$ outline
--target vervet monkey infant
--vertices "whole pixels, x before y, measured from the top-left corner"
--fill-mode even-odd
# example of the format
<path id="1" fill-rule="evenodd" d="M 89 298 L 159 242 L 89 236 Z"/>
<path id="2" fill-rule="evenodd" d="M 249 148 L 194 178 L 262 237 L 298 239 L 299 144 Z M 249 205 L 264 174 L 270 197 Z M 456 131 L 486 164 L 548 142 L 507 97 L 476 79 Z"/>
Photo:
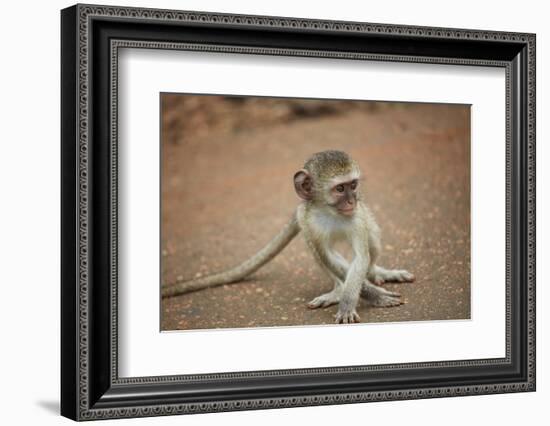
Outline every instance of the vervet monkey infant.
<path id="1" fill-rule="evenodd" d="M 355 323 L 360 319 L 356 309 L 360 296 L 369 306 L 384 307 L 398 306 L 403 303 L 400 294 L 378 287 L 385 282 L 414 282 L 414 275 L 404 270 L 388 270 L 376 264 L 380 250 L 380 230 L 371 212 L 360 197 L 360 171 L 358 166 L 345 152 L 329 150 L 313 154 L 306 162 L 303 168 L 294 174 L 294 184 L 297 195 L 302 199 L 290 221 L 270 243 L 245 262 L 227 271 L 206 277 L 167 286 L 162 290 L 162 297 L 168 297 L 219 285 L 238 282 L 257 270 L 273 258 L 301 231 L 316 261 L 334 282 L 334 289 L 311 300 L 307 306 L 312 309 L 338 304 L 336 323 Z M 350 263 L 333 248 L 340 240 L 350 244 L 354 257 Z"/>

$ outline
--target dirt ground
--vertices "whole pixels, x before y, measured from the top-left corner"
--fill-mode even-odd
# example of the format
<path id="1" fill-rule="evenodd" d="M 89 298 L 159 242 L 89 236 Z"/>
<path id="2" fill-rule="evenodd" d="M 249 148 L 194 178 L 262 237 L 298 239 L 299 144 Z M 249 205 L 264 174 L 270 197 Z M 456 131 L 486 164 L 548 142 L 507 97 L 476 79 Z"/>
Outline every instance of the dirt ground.
<path id="1" fill-rule="evenodd" d="M 259 108 L 220 101 L 214 118 L 203 112 L 209 105 L 191 108 L 183 95 L 163 95 L 162 188 L 162 284 L 214 273 L 236 265 L 256 252 L 275 235 L 290 217 L 298 202 L 291 178 L 311 153 L 327 149 L 339 149 L 347 152 L 359 163 L 364 175 L 362 186 L 363 197 L 373 211 L 382 230 L 382 252 L 379 263 L 388 268 L 408 269 L 418 278 L 411 284 L 386 284 L 387 288 L 402 294 L 407 304 L 390 308 L 357 308 L 362 322 L 445 320 L 470 318 L 470 129 L 469 106 L 414 104 L 366 104 L 332 110 L 316 109 L 311 113 L 270 106 L 277 111 L 276 118 Z M 241 283 L 209 289 L 162 300 L 161 330 L 333 324 L 337 306 L 313 310 L 306 307 L 308 301 L 332 288 L 332 284 L 314 262 L 299 235 L 277 258 Z"/>

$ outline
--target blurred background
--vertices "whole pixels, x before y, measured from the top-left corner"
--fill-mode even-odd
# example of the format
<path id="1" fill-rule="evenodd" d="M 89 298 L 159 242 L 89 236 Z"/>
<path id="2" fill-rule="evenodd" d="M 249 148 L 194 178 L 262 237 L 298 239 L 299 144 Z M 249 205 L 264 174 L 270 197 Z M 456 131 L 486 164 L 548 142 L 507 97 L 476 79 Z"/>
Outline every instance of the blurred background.
<path id="1" fill-rule="evenodd" d="M 401 292 L 407 304 L 391 308 L 368 308 L 361 305 L 358 310 L 362 322 L 470 319 L 470 108 L 466 105 L 429 104 L 170 94 L 161 94 L 162 146 L 162 284 L 171 283 L 222 271 L 243 261 L 264 246 L 287 222 L 299 201 L 293 189 L 292 176 L 312 153 L 328 149 L 345 150 L 358 162 L 364 175 L 362 186 L 363 197 L 374 213 L 382 230 L 382 252 L 379 263 L 388 268 L 407 269 L 417 276 L 413 284 L 386 284 L 386 289 Z M 332 324 L 337 306 L 312 311 L 305 306 L 308 301 L 332 288 L 333 284 L 314 262 L 299 235 L 277 258 L 241 283 L 209 289 L 161 300 L 161 328 L 165 330 Z"/>

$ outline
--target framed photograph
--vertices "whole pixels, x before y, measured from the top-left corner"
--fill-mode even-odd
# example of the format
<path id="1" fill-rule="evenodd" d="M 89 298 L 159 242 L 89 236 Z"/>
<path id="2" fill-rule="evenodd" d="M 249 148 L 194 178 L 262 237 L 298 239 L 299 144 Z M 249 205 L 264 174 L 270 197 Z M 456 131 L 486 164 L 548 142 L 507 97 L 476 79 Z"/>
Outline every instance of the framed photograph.
<path id="1" fill-rule="evenodd" d="M 535 35 L 531 34 L 87 5 L 76 5 L 61 11 L 62 91 L 62 155 L 61 413 L 74 420 L 85 420 L 531 391 L 535 391 Z"/>

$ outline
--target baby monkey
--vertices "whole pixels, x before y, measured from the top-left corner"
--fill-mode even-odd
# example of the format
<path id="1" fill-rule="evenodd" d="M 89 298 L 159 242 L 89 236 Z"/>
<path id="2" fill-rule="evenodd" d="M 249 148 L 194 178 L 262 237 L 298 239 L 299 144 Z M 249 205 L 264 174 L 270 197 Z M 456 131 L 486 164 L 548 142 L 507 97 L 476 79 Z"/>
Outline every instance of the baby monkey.
<path id="1" fill-rule="evenodd" d="M 303 201 L 296 210 L 291 220 L 271 242 L 251 258 L 228 271 L 198 279 L 174 284 L 163 288 L 162 297 L 168 297 L 210 287 L 238 282 L 257 270 L 277 255 L 301 231 L 316 261 L 335 284 L 333 290 L 310 301 L 307 306 L 312 309 L 338 304 L 336 323 L 354 323 L 360 320 L 356 310 L 360 296 L 369 306 L 384 307 L 398 306 L 403 303 L 399 294 L 380 287 L 384 282 L 414 282 L 414 276 L 406 270 L 388 270 L 376 264 L 380 251 L 380 230 L 371 212 L 361 199 L 359 189 L 360 171 L 358 166 L 345 152 L 330 150 L 313 154 L 294 176 L 294 185 L 297 194 Z M 334 245 L 342 240 L 351 246 L 353 258 L 350 263 L 334 249 Z"/>

